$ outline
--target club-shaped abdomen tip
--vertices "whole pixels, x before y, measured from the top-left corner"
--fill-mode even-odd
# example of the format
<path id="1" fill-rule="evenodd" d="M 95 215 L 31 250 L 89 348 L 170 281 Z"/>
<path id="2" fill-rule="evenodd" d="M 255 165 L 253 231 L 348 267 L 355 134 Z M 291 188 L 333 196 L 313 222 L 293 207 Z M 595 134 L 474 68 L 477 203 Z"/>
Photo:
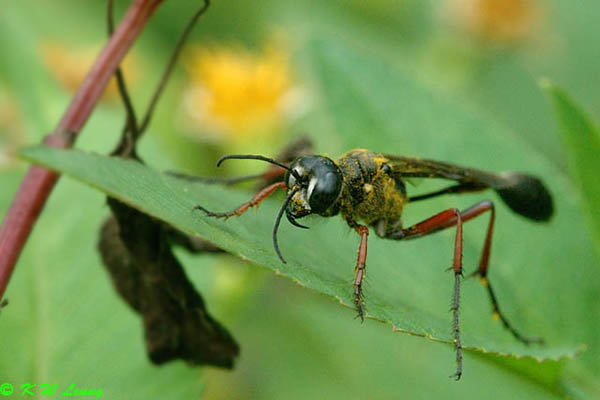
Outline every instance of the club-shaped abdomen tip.
<path id="1" fill-rule="evenodd" d="M 553 214 L 554 207 L 552 197 L 550 193 L 539 178 L 530 175 L 514 172 L 507 172 L 502 175 L 506 180 L 506 185 L 495 189 L 506 204 L 514 211 L 530 219 L 537 221 L 548 221 Z"/>

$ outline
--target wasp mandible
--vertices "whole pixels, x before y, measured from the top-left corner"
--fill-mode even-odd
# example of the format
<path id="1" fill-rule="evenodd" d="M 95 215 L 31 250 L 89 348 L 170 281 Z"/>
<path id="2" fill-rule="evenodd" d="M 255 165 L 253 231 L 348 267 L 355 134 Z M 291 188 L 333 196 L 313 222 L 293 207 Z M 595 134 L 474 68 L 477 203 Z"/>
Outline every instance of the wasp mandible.
<path id="1" fill-rule="evenodd" d="M 378 237 L 394 240 L 407 240 L 421 237 L 455 226 L 454 251 L 452 269 L 454 273 L 454 289 L 452 305 L 454 342 L 456 350 L 457 370 L 453 376 L 458 380 L 462 374 L 462 349 L 459 326 L 460 279 L 463 275 L 462 260 L 463 224 L 485 213 L 489 212 L 489 221 L 478 268 L 473 274 L 478 276 L 487 290 L 494 314 L 512 334 L 518 340 L 526 344 L 543 343 L 543 339 L 525 337 L 516 330 L 500 309 L 495 293 L 487 277 L 495 215 L 494 202 L 487 200 L 481 201 L 471 207 L 461 211 L 456 208 L 450 208 L 409 227 L 404 227 L 402 223 L 402 213 L 406 204 L 442 195 L 481 191 L 488 188 L 493 189 L 512 210 L 534 221 L 548 221 L 553 213 L 553 204 L 551 196 L 540 180 L 533 176 L 516 172 L 493 173 L 438 161 L 378 153 L 364 149 L 355 149 L 344 154 L 336 161 L 321 155 L 301 155 L 288 164 L 259 155 L 226 155 L 218 161 L 217 166 L 228 159 L 250 159 L 264 161 L 276 166 L 262 176 L 272 178 L 278 175 L 283 178 L 263 188 L 249 201 L 229 212 L 212 212 L 199 205 L 194 208 L 204 211 L 209 217 L 225 217 L 238 216 L 259 203 L 279 189 L 286 190 L 287 196 L 276 218 L 272 234 L 275 252 L 282 262 L 286 262 L 280 251 L 277 238 L 278 227 L 284 214 L 290 223 L 300 228 L 308 228 L 296 220 L 311 214 L 327 217 L 341 215 L 348 225 L 361 236 L 355 268 L 353 299 L 359 318 L 364 319 L 362 286 L 366 271 L 367 241 L 370 226 Z M 438 191 L 410 197 L 406 189 L 406 179 L 417 177 L 446 179 L 457 182 Z"/>

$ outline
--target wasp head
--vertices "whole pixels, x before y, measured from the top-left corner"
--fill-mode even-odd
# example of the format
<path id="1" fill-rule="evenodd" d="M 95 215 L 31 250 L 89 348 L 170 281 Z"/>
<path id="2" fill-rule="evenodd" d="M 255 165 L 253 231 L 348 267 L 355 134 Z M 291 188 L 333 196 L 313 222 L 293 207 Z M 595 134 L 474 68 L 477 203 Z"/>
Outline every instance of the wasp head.
<path id="1" fill-rule="evenodd" d="M 325 156 L 302 156 L 293 161 L 285 175 L 284 179 L 290 193 L 295 191 L 287 206 L 286 213 L 292 221 L 296 218 L 300 218 L 309 214 L 316 214 L 324 216 L 331 215 L 331 209 L 336 203 L 339 197 L 342 187 L 342 175 L 338 166 L 330 159 Z"/>
<path id="2" fill-rule="evenodd" d="M 217 166 L 221 165 L 225 160 L 234 159 L 250 159 L 264 161 L 278 166 L 286 170 L 284 181 L 288 191 L 286 199 L 279 211 L 274 224 L 272 236 L 274 249 L 282 262 L 286 263 L 279 249 L 277 238 L 278 228 L 284 212 L 289 222 L 298 227 L 309 228 L 298 223 L 296 219 L 313 213 L 324 216 L 330 216 L 336 213 L 335 206 L 340 195 L 342 187 L 342 174 L 338 166 L 329 158 L 322 156 L 302 156 L 293 161 L 289 167 L 273 159 L 259 155 L 227 155 L 218 160 Z"/>

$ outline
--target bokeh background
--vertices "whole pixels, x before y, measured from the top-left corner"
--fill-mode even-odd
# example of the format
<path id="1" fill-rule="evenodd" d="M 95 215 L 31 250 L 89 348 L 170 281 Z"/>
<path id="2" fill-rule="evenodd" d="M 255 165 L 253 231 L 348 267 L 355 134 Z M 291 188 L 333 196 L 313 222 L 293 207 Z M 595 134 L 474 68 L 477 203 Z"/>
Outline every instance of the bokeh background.
<path id="1" fill-rule="evenodd" d="M 153 168 L 207 175 L 244 173 L 251 166 L 233 164 L 221 172 L 213 164 L 221 154 L 241 152 L 271 155 L 302 133 L 311 137 L 318 152 L 335 156 L 355 147 L 440 159 L 494 170 L 530 168 L 548 182 L 556 197 L 570 210 L 557 226 L 534 227 L 503 210 L 497 227 L 494 260 L 518 260 L 519 266 L 499 262 L 500 287 L 510 307 L 533 319 L 527 325 L 567 347 L 586 343 L 589 349 L 575 359 L 543 362 L 467 352 L 464 377 L 459 384 L 447 378 L 453 371 L 453 347 L 392 331 L 391 326 L 375 321 L 357 322 L 352 310 L 258 266 L 227 256 L 178 254 L 211 310 L 241 344 L 241 354 L 234 371 L 188 367 L 179 361 L 158 369 L 145 359 L 140 319 L 116 296 L 95 249 L 99 225 L 108 212 L 102 194 L 64 177 L 53 193 L 23 253 L 7 293 L 11 303 L 0 315 L 0 382 L 69 385 L 102 389 L 108 399 L 187 398 L 228 399 L 357 398 L 600 398 L 599 300 L 596 294 L 600 277 L 587 209 L 570 177 L 569 162 L 552 104 L 541 83 L 549 80 L 563 88 L 594 118 L 600 108 L 600 27 L 600 2 L 589 0 L 575 2 L 529 0 L 360 1 L 215 0 L 207 15 L 201 19 L 161 101 L 139 153 Z M 17 148 L 37 143 L 52 130 L 106 38 L 105 2 L 23 0 L 3 3 L 0 18 L 0 212 L 6 211 L 28 165 L 16 157 Z M 159 10 L 122 66 L 139 113 L 144 109 L 179 33 L 200 2 L 169 0 Z M 125 118 L 115 85 L 108 88 L 76 146 L 105 155 L 114 147 Z M 450 304 L 451 282 L 442 271 L 451 251 L 451 235 L 407 248 L 405 252 L 426 253 L 441 266 L 413 265 L 397 277 L 437 267 L 440 279 L 414 282 L 415 296 L 440 296 Z M 415 222 L 446 206 L 467 206 L 481 195 L 418 206 L 408 219 Z M 489 319 L 488 304 L 479 304 L 465 320 Z M 465 253 L 474 266 L 479 250 L 471 245 Z M 470 233 L 477 243 L 486 226 L 480 223 Z M 369 285 L 385 284 L 385 277 L 374 272 Z M 117 18 L 130 2 L 116 1 Z M 335 240 L 356 242 L 351 234 Z M 348 283 L 352 278 L 352 265 L 348 265 Z M 432 187 L 425 181 L 416 190 Z M 469 306 L 467 291 L 462 309 Z"/>

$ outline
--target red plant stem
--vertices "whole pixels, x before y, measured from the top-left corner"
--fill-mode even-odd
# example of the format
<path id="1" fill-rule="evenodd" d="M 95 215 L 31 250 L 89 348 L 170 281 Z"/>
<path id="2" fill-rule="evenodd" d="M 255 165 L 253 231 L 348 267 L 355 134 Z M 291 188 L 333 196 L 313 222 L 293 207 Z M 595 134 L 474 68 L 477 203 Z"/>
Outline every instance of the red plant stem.
<path id="1" fill-rule="evenodd" d="M 44 138 L 44 144 L 52 147 L 67 148 L 72 147 L 77 136 L 92 112 L 110 78 L 137 37 L 156 9 L 164 0 L 134 0 L 118 27 L 94 63 L 53 133 Z M 0 229 L 0 300 L 3 295 L 20 253 L 50 193 L 59 177 L 58 173 L 33 165 L 27 172 Z"/>

